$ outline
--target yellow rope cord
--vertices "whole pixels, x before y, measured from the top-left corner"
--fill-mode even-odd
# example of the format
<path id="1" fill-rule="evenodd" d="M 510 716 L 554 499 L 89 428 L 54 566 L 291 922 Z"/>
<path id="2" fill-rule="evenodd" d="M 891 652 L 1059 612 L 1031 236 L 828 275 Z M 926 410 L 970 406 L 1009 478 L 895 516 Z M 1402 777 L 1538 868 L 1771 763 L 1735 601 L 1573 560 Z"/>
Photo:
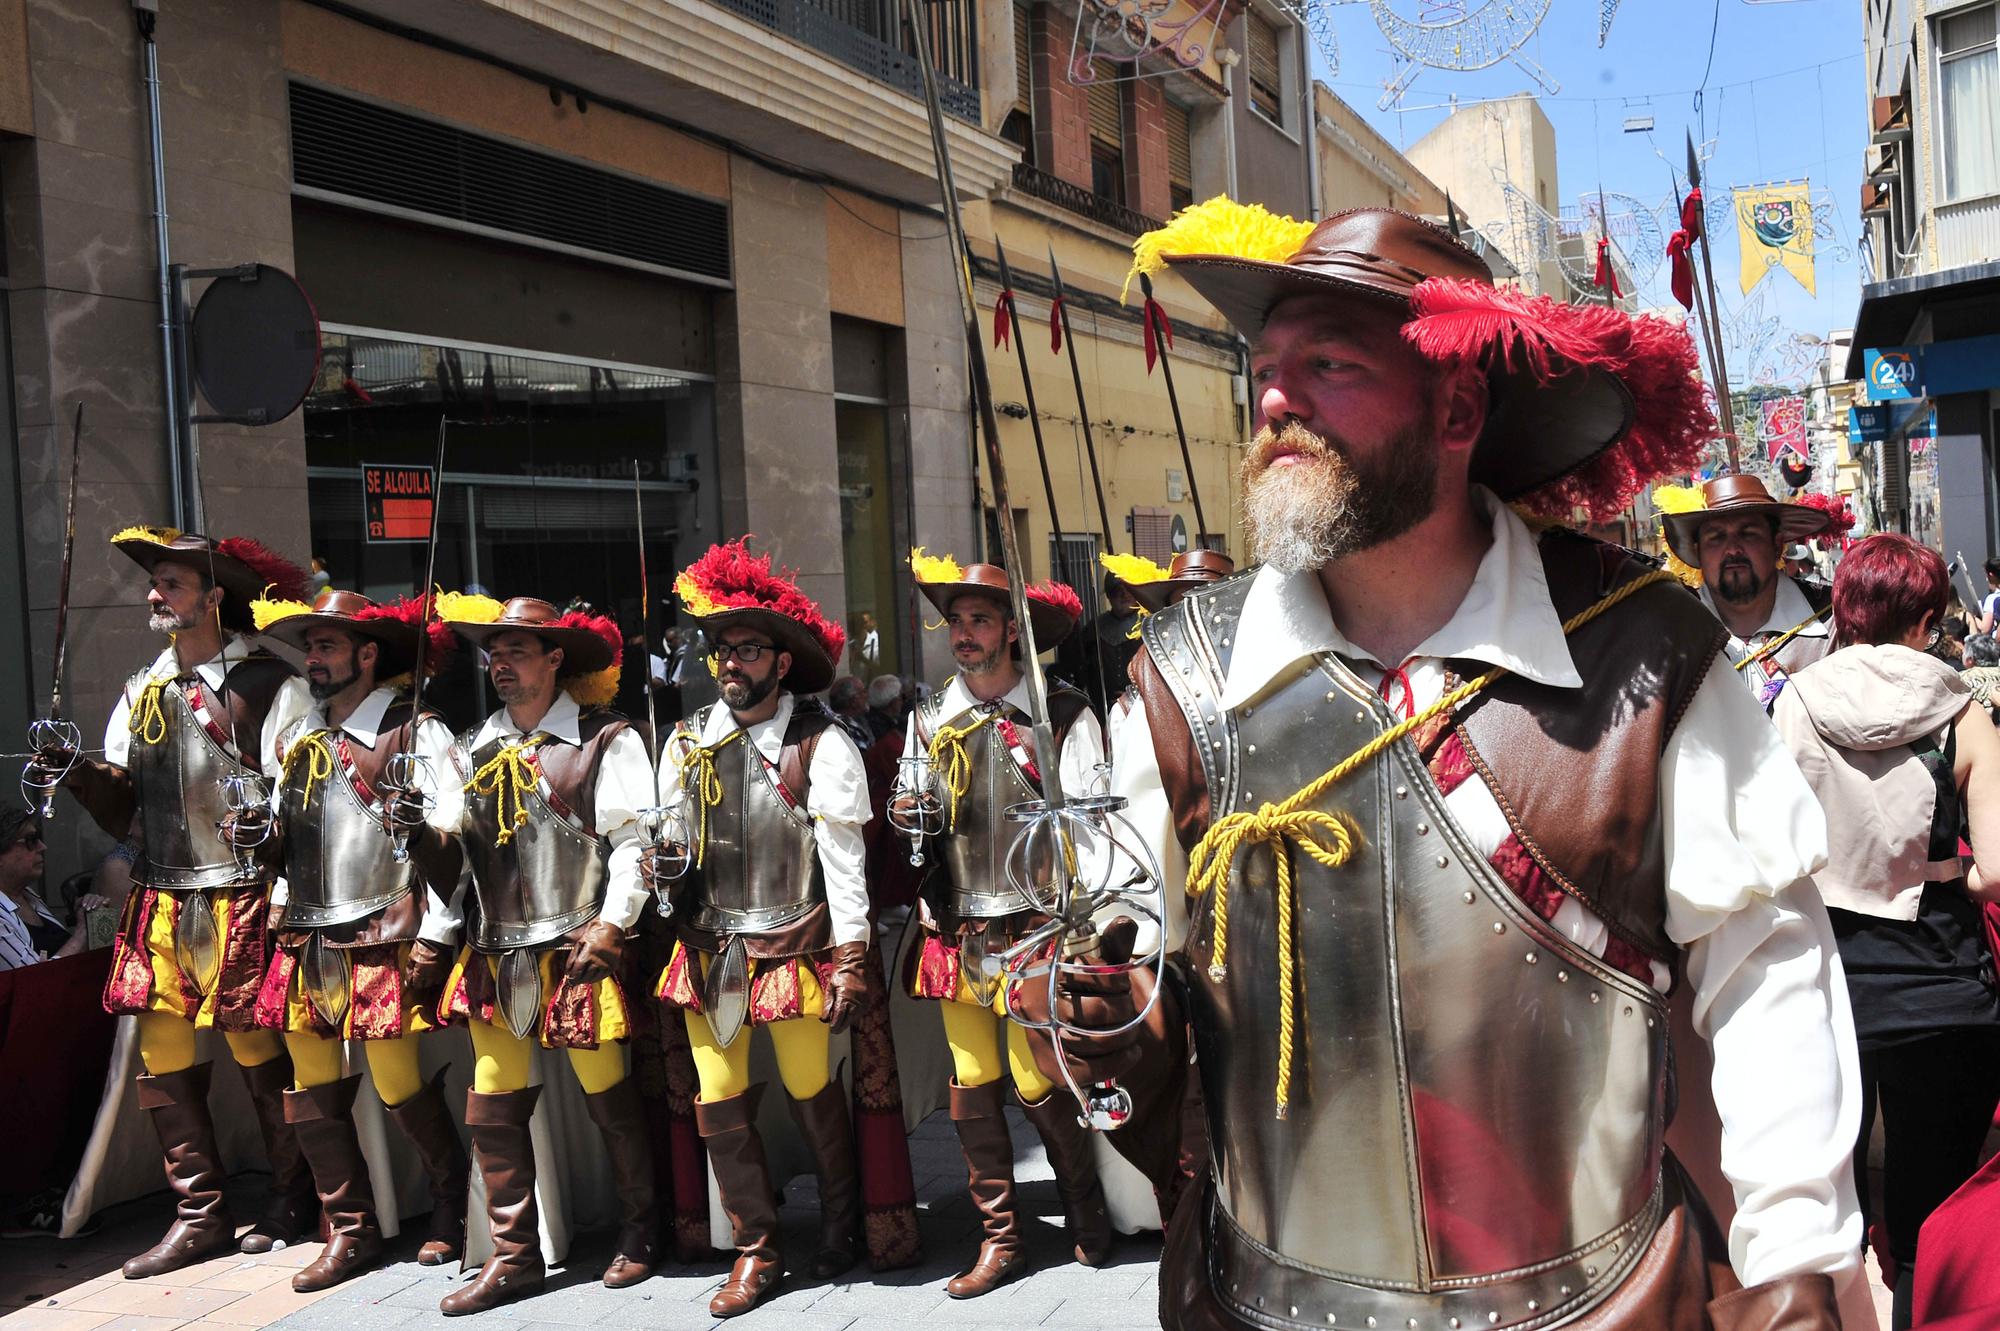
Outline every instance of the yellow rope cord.
<path id="1" fill-rule="evenodd" d="M 287 751 L 282 762 L 281 781 L 289 783 L 296 763 L 303 756 L 309 758 L 304 792 L 301 797 L 301 804 L 309 804 L 313 790 L 317 783 L 330 777 L 333 769 L 333 753 L 326 741 L 328 731 L 321 729 L 303 734 Z"/>
<path id="2" fill-rule="evenodd" d="M 130 713 L 130 731 L 146 745 L 159 745 L 167 739 L 167 725 L 160 699 L 170 680 L 156 677 L 146 682 Z"/>
<path id="3" fill-rule="evenodd" d="M 1798 635 L 1831 612 L 1832 607 L 1830 602 L 1826 607 L 1816 611 L 1801 622 L 1748 655 L 1734 665 L 1732 669 L 1741 672 L 1753 664 L 1765 660 Z"/>
<path id="4" fill-rule="evenodd" d="M 1246 845 L 1271 844 L 1276 865 L 1280 1050 L 1275 1098 L 1277 1118 L 1287 1118 L 1295 1038 L 1293 913 L 1295 894 L 1292 857 L 1296 847 L 1325 867 L 1338 870 L 1349 861 L 1359 832 L 1350 819 L 1308 807 L 1334 786 L 1406 736 L 1459 706 L 1508 672 L 1497 666 L 1449 691 L 1424 710 L 1387 729 L 1283 802 L 1262 804 L 1257 810 L 1231 813 L 1213 823 L 1190 854 L 1187 884 L 1190 896 L 1214 892 L 1210 978 L 1219 982 L 1227 973 L 1229 879 L 1238 854 Z M 1627 582 L 1563 624 L 1565 637 L 1647 586 L 1673 578 L 1662 569 Z"/>
<path id="5" fill-rule="evenodd" d="M 714 765 L 714 756 L 725 746 L 744 737 L 745 733 L 740 727 L 712 746 L 695 746 L 675 761 L 683 789 L 688 791 L 698 809 L 698 826 L 694 852 L 695 867 L 700 868 L 704 862 L 710 809 L 719 805 L 724 793 Z M 688 769 L 696 768 L 693 785 L 689 786 Z"/>
<path id="6" fill-rule="evenodd" d="M 957 808 L 960 800 L 969 790 L 972 763 L 963 741 L 996 716 L 995 712 L 985 712 L 964 728 L 948 724 L 941 726 L 931 739 L 928 750 L 932 765 L 950 796 L 950 802 L 946 827 L 947 831 L 955 829 Z"/>
<path id="7" fill-rule="evenodd" d="M 527 761 L 527 756 L 547 738 L 537 733 L 528 737 L 518 744 L 505 745 L 493 758 L 476 770 L 464 788 L 469 793 L 497 797 L 499 827 L 496 844 L 505 845 L 529 816 L 524 793 L 538 785 L 537 772 Z"/>

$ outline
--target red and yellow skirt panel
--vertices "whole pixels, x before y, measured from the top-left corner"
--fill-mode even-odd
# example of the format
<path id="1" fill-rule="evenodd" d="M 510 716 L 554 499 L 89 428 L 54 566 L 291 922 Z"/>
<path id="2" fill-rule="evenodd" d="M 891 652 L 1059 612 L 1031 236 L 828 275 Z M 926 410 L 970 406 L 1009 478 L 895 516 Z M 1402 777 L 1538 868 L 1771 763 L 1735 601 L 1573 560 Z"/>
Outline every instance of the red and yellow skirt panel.
<path id="1" fill-rule="evenodd" d="M 405 996 L 402 976 L 414 940 L 407 940 L 342 949 L 350 965 L 350 996 L 347 1014 L 339 1029 L 327 1023 L 305 994 L 301 972 L 302 943 L 293 944 L 290 936 L 281 936 L 255 1004 L 257 1026 L 280 1033 L 309 1034 L 324 1039 L 394 1039 L 435 1029 L 440 1025 L 431 1014 Z"/>
<path id="2" fill-rule="evenodd" d="M 757 1026 L 804 1017 L 820 1017 L 824 1010 L 824 993 L 833 971 L 830 950 L 801 956 L 753 959 L 750 987 L 749 1024 Z M 668 1007 L 704 1014 L 702 994 L 714 955 L 689 946 L 677 938 L 655 989 L 655 996 Z"/>
<path id="3" fill-rule="evenodd" d="M 1043 923 L 1044 917 L 1026 910 L 1013 915 L 940 925 L 926 912 L 919 920 L 920 942 L 904 951 L 901 981 L 908 995 L 919 1000 L 950 1001 L 989 1009 L 1002 1018 L 1009 1016 L 1004 981 L 986 981 L 976 963 L 968 960 L 968 951 L 995 956 Z M 976 950 L 968 945 L 976 940 Z"/>
<path id="4" fill-rule="evenodd" d="M 244 1034 L 258 1028 L 255 1009 L 270 959 L 267 925 L 270 905 L 270 883 L 260 882 L 237 887 L 175 892 L 136 886 L 127 897 L 103 994 L 104 1010 L 114 1015 L 166 1012 L 191 1020 L 197 1027 Z M 203 988 L 204 978 L 183 971 L 175 942 L 184 910 L 204 910 L 212 912 L 218 957 L 217 975 Z"/>
<path id="5" fill-rule="evenodd" d="M 575 984 L 563 976 L 572 949 L 563 945 L 537 951 L 542 1009 L 536 1028 L 544 1048 L 594 1049 L 607 1042 L 624 1042 L 630 1038 L 631 1028 L 625 997 L 615 976 L 587 984 Z M 443 990 L 438 1013 L 444 1025 L 462 1024 L 469 1019 L 495 1023 L 500 955 L 478 953 L 468 945 L 462 948 Z"/>

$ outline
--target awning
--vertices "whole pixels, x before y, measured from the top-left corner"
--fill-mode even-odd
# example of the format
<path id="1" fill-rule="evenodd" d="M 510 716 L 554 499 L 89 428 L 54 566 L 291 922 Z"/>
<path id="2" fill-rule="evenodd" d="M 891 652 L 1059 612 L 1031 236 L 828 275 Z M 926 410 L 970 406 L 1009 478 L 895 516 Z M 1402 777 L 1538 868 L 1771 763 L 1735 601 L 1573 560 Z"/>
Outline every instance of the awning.
<path id="1" fill-rule="evenodd" d="M 1846 379 L 1860 379 L 1865 371 L 1865 350 L 1901 344 L 1925 307 L 1938 300 L 2000 295 L 2000 260 L 1863 285 L 1845 369 Z"/>

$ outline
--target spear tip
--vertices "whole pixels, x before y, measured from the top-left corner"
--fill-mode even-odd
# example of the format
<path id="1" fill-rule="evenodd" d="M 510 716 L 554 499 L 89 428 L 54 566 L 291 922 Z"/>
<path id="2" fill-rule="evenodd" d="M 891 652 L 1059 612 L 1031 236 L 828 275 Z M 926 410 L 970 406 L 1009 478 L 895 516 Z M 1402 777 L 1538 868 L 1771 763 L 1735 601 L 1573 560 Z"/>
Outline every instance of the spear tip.
<path id="1" fill-rule="evenodd" d="M 1012 286 L 1010 269 L 1004 247 L 996 235 L 995 240 L 996 254 L 1001 278 L 1002 286 L 1008 288 Z"/>
<path id="2" fill-rule="evenodd" d="M 1153 299 L 1154 293 L 1150 275 L 1142 270 L 1137 276 L 1145 299 L 1149 300 Z"/>
<path id="3" fill-rule="evenodd" d="M 1052 243 L 1048 247 L 1048 254 L 1052 279 L 1059 293 L 1063 283 L 1054 253 Z"/>
<path id="4" fill-rule="evenodd" d="M 1699 159 L 1692 136 L 1691 128 L 1685 131 L 1686 141 L 1687 174 L 1692 188 L 1700 188 L 1701 179 Z"/>

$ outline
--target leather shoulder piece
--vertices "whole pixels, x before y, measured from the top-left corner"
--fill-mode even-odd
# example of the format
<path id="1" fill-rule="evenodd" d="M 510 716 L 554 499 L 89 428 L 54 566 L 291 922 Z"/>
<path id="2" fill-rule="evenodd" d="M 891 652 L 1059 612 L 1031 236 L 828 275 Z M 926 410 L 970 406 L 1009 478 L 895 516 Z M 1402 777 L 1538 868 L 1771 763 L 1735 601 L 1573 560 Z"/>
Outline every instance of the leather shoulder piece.
<path id="1" fill-rule="evenodd" d="M 793 795 L 801 809 L 807 805 L 811 786 L 811 765 L 821 739 L 836 722 L 823 706 L 807 704 L 806 700 L 800 700 L 788 724 L 778 766 L 779 782 Z"/>
<path id="2" fill-rule="evenodd" d="M 224 677 L 220 695 L 229 715 L 236 746 L 240 753 L 253 756 L 260 751 L 262 726 L 279 690 L 295 675 L 290 666 L 277 658 L 260 653 L 251 655 L 231 668 Z"/>
<path id="3" fill-rule="evenodd" d="M 1841 1323 L 1834 1281 L 1825 1273 L 1807 1273 L 1777 1279 L 1734 1291 L 1709 1301 L 1707 1308 L 1713 1331 L 1840 1331 Z"/>
<path id="4" fill-rule="evenodd" d="M 1054 737 L 1058 746 L 1064 742 L 1069 731 L 1083 713 L 1089 709 L 1089 701 L 1086 695 L 1073 687 L 1063 685 L 1049 692 L 1048 697 L 1051 724 Z"/>
<path id="5" fill-rule="evenodd" d="M 601 737 L 606 744 L 620 731 L 631 728 L 632 723 L 620 713 L 610 708 L 598 708 L 585 713 L 579 717 L 579 737 L 583 745 L 588 746 Z"/>
<path id="6" fill-rule="evenodd" d="M 1133 657 L 1131 669 L 1138 702 L 1144 708 L 1161 779 L 1173 812 L 1176 835 L 1184 848 L 1191 850 L 1208 826 L 1212 812 L 1207 783 L 1202 777 L 1201 760 L 1186 718 L 1146 647 Z"/>

